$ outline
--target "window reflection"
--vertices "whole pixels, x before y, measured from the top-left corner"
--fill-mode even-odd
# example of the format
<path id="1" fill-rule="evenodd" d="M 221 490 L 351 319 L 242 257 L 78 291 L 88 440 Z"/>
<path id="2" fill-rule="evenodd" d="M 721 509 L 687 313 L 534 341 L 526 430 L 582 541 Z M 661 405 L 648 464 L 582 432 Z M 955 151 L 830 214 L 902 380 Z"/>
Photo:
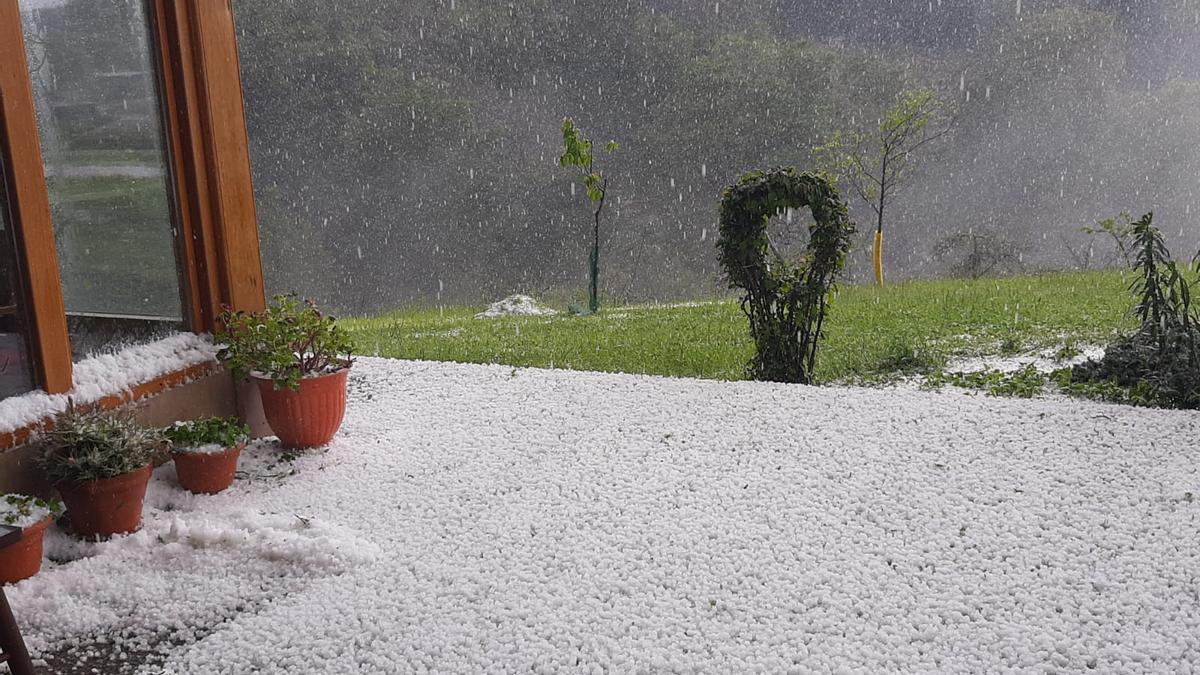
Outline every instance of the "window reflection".
<path id="1" fill-rule="evenodd" d="M 117 342 L 141 339 L 179 326 L 182 310 L 169 180 L 164 149 L 154 50 L 142 0 L 20 0 L 23 27 L 31 70 L 64 293 L 73 347 L 77 358 Z"/>

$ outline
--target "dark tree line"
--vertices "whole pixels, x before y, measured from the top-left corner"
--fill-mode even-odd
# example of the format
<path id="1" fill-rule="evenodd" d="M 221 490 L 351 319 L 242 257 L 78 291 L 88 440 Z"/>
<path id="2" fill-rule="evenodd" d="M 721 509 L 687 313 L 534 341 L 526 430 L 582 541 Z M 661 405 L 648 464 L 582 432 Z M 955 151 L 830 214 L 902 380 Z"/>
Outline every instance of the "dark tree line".
<path id="1" fill-rule="evenodd" d="M 516 291 L 561 297 L 585 286 L 588 252 L 587 221 L 570 192 L 571 176 L 557 166 L 560 121 L 569 115 L 598 137 L 622 142 L 608 170 L 616 195 L 605 253 L 605 294 L 632 299 L 680 299 L 719 292 L 714 246 L 716 195 L 745 170 L 785 164 L 812 167 L 812 151 L 846 123 L 871 126 L 904 88 L 930 86 L 961 110 L 953 140 L 942 145 L 910 192 L 920 196 L 897 207 L 890 245 L 898 277 L 945 273 L 934 254 L 939 238 L 984 227 L 1014 241 L 1075 237 L 1080 226 L 1121 210 L 1157 207 L 1162 220 L 1189 214 L 1199 160 L 1196 127 L 1200 85 L 1182 78 L 1196 32 L 1182 29 L 1171 13 L 1189 11 L 1177 2 L 1138 4 L 1100 0 L 1050 2 L 994 0 L 979 3 L 757 0 L 734 3 L 631 0 L 619 3 L 463 0 L 418 3 L 300 0 L 274 4 L 240 0 L 236 6 L 269 284 L 276 290 L 296 289 L 345 311 L 368 312 L 408 302 L 479 301 Z M 1058 265 L 1067 257 L 1041 245 L 1028 264 Z M 1161 50 L 1146 49 L 1146 31 L 1163 31 Z M 857 253 L 851 271 L 867 271 Z"/>

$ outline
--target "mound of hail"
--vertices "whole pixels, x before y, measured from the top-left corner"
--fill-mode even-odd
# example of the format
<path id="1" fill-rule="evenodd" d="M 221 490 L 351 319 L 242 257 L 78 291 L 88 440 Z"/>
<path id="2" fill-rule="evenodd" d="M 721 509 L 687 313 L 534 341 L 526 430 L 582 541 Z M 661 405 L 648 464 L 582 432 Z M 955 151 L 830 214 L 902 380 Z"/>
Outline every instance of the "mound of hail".
<path id="1" fill-rule="evenodd" d="M 122 347 L 111 352 L 95 354 L 73 365 L 73 390 L 64 394 L 48 394 L 40 389 L 21 395 L 0 399 L 0 434 L 9 433 L 65 411 L 72 402 L 77 405 L 95 402 L 110 395 L 122 393 L 162 376 L 204 363 L 215 363 L 217 348 L 208 337 L 189 333 L 179 333 L 148 343 Z"/>
<path id="2" fill-rule="evenodd" d="M 1200 462 L 1196 462 L 1197 414 L 1058 400 L 1006 400 L 955 393 L 737 383 L 364 359 L 353 370 L 348 418 L 340 437 L 326 450 L 285 456 L 269 441 L 248 448 L 239 481 L 226 493 L 205 498 L 181 492 L 168 465 L 154 476 L 142 532 L 102 544 L 77 544 L 52 528 L 42 573 L 7 590 L 34 652 L 51 667 L 64 662 L 106 673 L 641 672 L 1192 672 L 1200 669 Z"/>
<path id="3" fill-rule="evenodd" d="M 999 371 L 1005 373 L 1013 373 L 1032 366 L 1039 372 L 1049 373 L 1058 369 L 1075 366 L 1090 360 L 1098 361 L 1103 358 L 1105 351 L 1103 347 L 1089 345 L 1082 348 L 1072 355 L 1063 357 L 1056 349 L 1045 349 L 1026 354 L 1011 356 L 990 356 L 957 358 L 950 361 L 945 368 L 945 372 L 971 373 L 989 371 Z"/>
<path id="4" fill-rule="evenodd" d="M 516 294 L 491 304 L 486 310 L 475 315 L 475 319 L 482 319 L 511 316 L 552 316 L 558 314 L 558 311 L 541 305 L 531 296 Z"/>

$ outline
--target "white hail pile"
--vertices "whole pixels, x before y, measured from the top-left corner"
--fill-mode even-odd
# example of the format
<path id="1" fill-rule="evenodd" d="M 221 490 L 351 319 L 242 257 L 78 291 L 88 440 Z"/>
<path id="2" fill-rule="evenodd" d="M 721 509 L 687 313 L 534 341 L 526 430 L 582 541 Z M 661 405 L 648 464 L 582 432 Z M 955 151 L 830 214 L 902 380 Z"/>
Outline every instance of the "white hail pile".
<path id="1" fill-rule="evenodd" d="M 516 294 L 491 304 L 486 310 L 475 315 L 475 319 L 482 319 L 511 316 L 550 316 L 557 315 L 558 311 L 541 305 L 531 296 Z"/>
<path id="2" fill-rule="evenodd" d="M 976 373 L 974 372 L 997 371 L 1005 373 L 1013 373 L 1032 366 L 1039 372 L 1048 373 L 1061 368 L 1072 367 L 1091 360 L 1099 361 L 1104 357 L 1105 348 L 1093 345 L 1081 347 L 1076 354 L 1064 358 L 1054 349 L 1045 349 L 1032 353 L 1010 356 L 992 356 L 968 357 L 952 359 L 944 368 L 944 372 Z"/>
<path id="3" fill-rule="evenodd" d="M 51 554 L 82 559 L 55 566 L 8 590 L 34 650 L 49 659 L 90 657 L 110 672 L 227 673 L 526 672 L 803 672 L 1194 671 L 1200 665 L 1200 472 L 1197 415 L 1069 401 L 1017 401 L 946 393 L 787 386 L 361 359 L 354 370 L 347 426 L 329 451 L 272 463 L 269 443 L 250 448 L 245 469 L 254 477 L 215 497 L 192 497 L 174 487 L 169 466 L 157 471 L 143 533 L 106 544 L 84 547 L 52 534 Z"/>
<path id="4" fill-rule="evenodd" d="M 22 395 L 0 399 L 0 433 L 7 433 L 38 422 L 66 410 L 70 401 L 79 404 L 91 403 L 112 395 L 121 393 L 159 377 L 197 365 L 216 361 L 217 348 L 208 337 L 189 333 L 180 333 L 153 342 L 128 347 L 112 353 L 95 355 L 73 365 L 73 389 L 69 393 L 52 395 L 39 390 Z"/>

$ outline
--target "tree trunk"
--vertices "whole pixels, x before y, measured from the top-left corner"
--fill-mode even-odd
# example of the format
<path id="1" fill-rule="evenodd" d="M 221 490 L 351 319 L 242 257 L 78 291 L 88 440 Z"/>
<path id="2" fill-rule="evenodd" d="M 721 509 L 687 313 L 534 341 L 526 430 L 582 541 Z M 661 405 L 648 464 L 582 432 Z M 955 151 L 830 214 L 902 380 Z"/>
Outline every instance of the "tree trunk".
<path id="1" fill-rule="evenodd" d="M 884 287 L 884 278 L 883 255 L 882 251 L 883 247 L 883 236 L 882 229 L 877 229 L 874 240 L 874 269 L 876 282 L 879 287 Z"/>
<path id="2" fill-rule="evenodd" d="M 594 225 L 594 236 L 590 259 L 589 311 L 594 314 L 599 311 L 600 305 L 598 290 L 599 262 L 600 250 L 599 223 L 599 213 L 597 212 Z"/>
<path id="3" fill-rule="evenodd" d="M 877 212 L 877 227 L 875 236 L 874 259 L 875 274 L 877 286 L 884 287 L 883 244 L 883 225 L 885 208 L 888 192 L 888 187 L 890 183 L 888 171 L 889 156 L 886 150 L 881 162 L 879 202 Z"/>

